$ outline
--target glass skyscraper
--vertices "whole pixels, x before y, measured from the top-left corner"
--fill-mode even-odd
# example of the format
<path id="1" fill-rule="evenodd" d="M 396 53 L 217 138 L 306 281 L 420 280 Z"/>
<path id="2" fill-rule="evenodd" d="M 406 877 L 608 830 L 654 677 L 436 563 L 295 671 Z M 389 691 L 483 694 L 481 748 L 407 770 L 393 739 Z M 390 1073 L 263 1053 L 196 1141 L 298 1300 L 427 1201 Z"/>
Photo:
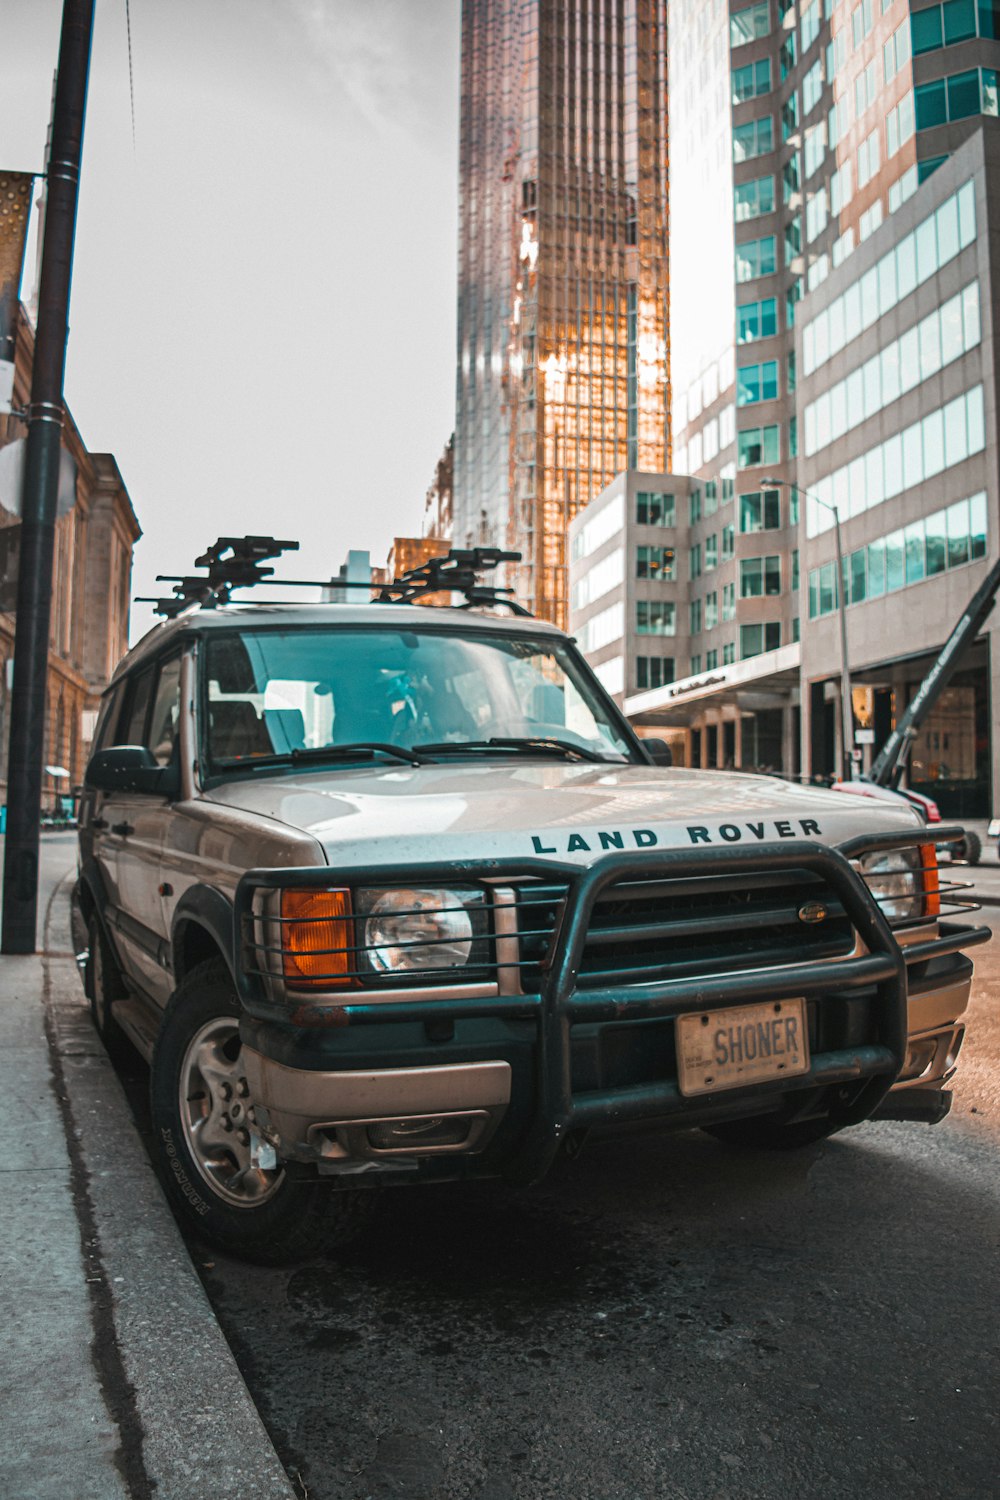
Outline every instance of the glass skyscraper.
<path id="1" fill-rule="evenodd" d="M 510 574 L 520 598 L 538 615 L 565 624 L 567 604 L 566 533 L 570 518 L 624 468 L 664 470 L 669 464 L 666 0 L 463 0 L 457 398 L 454 491 L 455 545 L 492 545 L 522 551 L 524 562 Z"/>

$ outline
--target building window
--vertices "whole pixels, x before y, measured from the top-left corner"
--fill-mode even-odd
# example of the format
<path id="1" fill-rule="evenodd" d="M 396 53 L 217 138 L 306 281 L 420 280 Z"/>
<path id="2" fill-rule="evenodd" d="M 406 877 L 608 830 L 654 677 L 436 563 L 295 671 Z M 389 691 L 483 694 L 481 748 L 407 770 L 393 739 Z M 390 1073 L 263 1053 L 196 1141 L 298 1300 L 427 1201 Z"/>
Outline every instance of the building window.
<path id="1" fill-rule="evenodd" d="M 975 190 L 970 180 L 947 199 L 862 276 L 803 329 L 804 374 L 811 374 L 854 338 L 888 312 L 976 238 Z"/>
<path id="2" fill-rule="evenodd" d="M 737 306 L 737 342 L 741 344 L 750 343 L 762 338 L 775 335 L 777 331 L 776 298 L 769 298 L 743 304 Z"/>
<path id="3" fill-rule="evenodd" d="M 735 105 L 769 92 L 771 88 L 771 66 L 770 59 L 764 59 L 732 70 L 732 103 Z"/>
<path id="4" fill-rule="evenodd" d="M 723 645 L 722 652 L 722 661 L 723 665 L 729 665 L 734 663 L 735 659 L 735 643 L 730 642 Z"/>
<path id="5" fill-rule="evenodd" d="M 887 158 L 891 157 L 912 137 L 915 127 L 914 97 L 912 91 L 908 91 L 902 98 L 894 109 L 890 110 L 886 118 Z"/>
<path id="6" fill-rule="evenodd" d="M 718 623 L 718 591 L 707 592 L 705 597 L 704 626 L 706 630 L 713 629 Z"/>
<path id="7" fill-rule="evenodd" d="M 636 656 L 636 689 L 641 690 L 654 689 L 672 683 L 675 679 L 675 659 L 671 657 Z"/>
<path id="8" fill-rule="evenodd" d="M 772 235 L 736 244 L 736 279 L 740 284 L 759 277 L 774 274 L 777 268 L 776 247 L 776 237 Z"/>
<path id="9" fill-rule="evenodd" d="M 673 494 L 649 492 L 636 492 L 636 516 L 638 524 L 671 527 L 675 526 L 675 498 Z"/>
<path id="10" fill-rule="evenodd" d="M 740 494 L 740 531 L 745 534 L 781 528 L 781 508 L 780 493 L 776 488 L 759 492 Z"/>
<path id="11" fill-rule="evenodd" d="M 786 264 L 791 262 L 802 250 L 802 240 L 801 214 L 795 214 L 786 221 L 784 234 L 785 256 Z"/>
<path id="12" fill-rule="evenodd" d="M 702 668 L 702 658 L 700 653 L 691 655 L 689 662 L 689 675 L 694 676 L 701 672 Z"/>
<path id="13" fill-rule="evenodd" d="M 853 44 L 855 48 L 859 47 L 864 39 L 871 32 L 874 21 L 874 5 L 873 0 L 862 0 L 862 4 L 858 6 L 852 11 L 851 20 Z"/>
<path id="14" fill-rule="evenodd" d="M 898 400 L 903 395 L 979 344 L 981 336 L 978 282 L 972 282 L 900 338 L 885 344 L 882 350 L 844 380 L 836 383 L 805 408 L 805 444 L 808 457 Z M 932 459 L 929 474 L 939 472 Z"/>
<path id="15" fill-rule="evenodd" d="M 781 81 L 785 80 L 793 70 L 796 64 L 796 34 L 794 29 L 788 32 L 781 46 L 779 56 Z"/>
<path id="16" fill-rule="evenodd" d="M 857 76 L 855 80 L 855 113 L 859 119 L 874 102 L 877 96 L 878 87 L 877 62 L 874 58 Z"/>
<path id="17" fill-rule="evenodd" d="M 769 115 L 732 127 L 733 149 L 733 162 L 739 164 L 769 153 L 774 149 L 773 120 Z"/>
<path id="18" fill-rule="evenodd" d="M 739 468 L 744 469 L 750 467 L 777 464 L 780 460 L 780 427 L 775 424 L 759 428 L 740 430 L 738 434 L 737 454 Z"/>
<path id="19" fill-rule="evenodd" d="M 860 191 L 874 176 L 878 170 L 880 163 L 879 132 L 876 127 L 868 136 L 858 148 L 857 157 L 857 184 Z"/>
<path id="20" fill-rule="evenodd" d="M 828 220 L 827 188 L 823 186 L 814 193 L 809 195 L 806 206 L 806 243 L 810 243 L 826 228 Z"/>
<path id="21" fill-rule="evenodd" d="M 770 31 L 770 10 L 768 0 L 739 10 L 730 14 L 730 39 L 731 47 L 735 48 L 761 37 L 767 36 Z"/>
<path id="22" fill-rule="evenodd" d="M 802 12 L 801 25 L 801 38 L 803 55 L 817 38 L 820 27 L 820 7 L 819 0 L 812 0 L 812 3 L 805 7 Z"/>
<path id="23" fill-rule="evenodd" d="M 675 607 L 673 601 L 649 600 L 637 600 L 636 605 L 636 634 L 649 634 L 667 636 L 672 636 L 676 634 Z"/>
<path id="24" fill-rule="evenodd" d="M 712 671 L 718 668 L 718 649 L 712 649 L 707 652 L 705 658 L 707 671 Z"/>
<path id="25" fill-rule="evenodd" d="M 675 581 L 675 556 L 674 549 L 660 546 L 639 545 L 637 549 L 636 578 L 650 578 Z"/>
<path id="26" fill-rule="evenodd" d="M 743 558 L 740 563 L 740 598 L 748 598 L 765 596 L 775 596 L 781 594 L 781 560 L 779 554 L 763 557 Z"/>
<path id="27" fill-rule="evenodd" d="M 734 214 L 736 222 L 741 222 L 773 212 L 775 207 L 775 180 L 773 176 L 766 176 L 746 181 L 736 185 L 734 189 Z"/>
<path id="28" fill-rule="evenodd" d="M 721 548 L 721 554 L 723 562 L 730 559 L 734 556 L 734 535 L 735 529 L 733 524 L 728 524 L 722 528 L 721 539 L 722 543 Z"/>
<path id="29" fill-rule="evenodd" d="M 746 659 L 780 647 L 780 621 L 740 626 L 740 658 Z"/>
<path id="30" fill-rule="evenodd" d="M 821 97 L 824 84 L 822 59 L 817 59 L 805 75 L 802 84 L 803 112 L 806 117 L 818 103 Z"/>
<path id="31" fill-rule="evenodd" d="M 782 196 L 784 205 L 788 207 L 794 196 L 800 192 L 802 179 L 801 152 L 795 151 L 782 166 Z"/>
<path id="32" fill-rule="evenodd" d="M 763 401 L 776 399 L 778 394 L 778 363 L 774 360 L 755 364 L 740 366 L 737 371 L 737 406 L 745 406 Z"/>
<path id="33" fill-rule="evenodd" d="M 845 603 L 851 605 L 874 599 L 987 556 L 987 515 L 985 491 L 918 520 L 850 554 L 845 564 Z M 837 610 L 836 572 L 833 561 L 809 572 L 809 616 L 812 620 Z"/>
<path id="34" fill-rule="evenodd" d="M 781 107 L 781 126 L 782 142 L 788 142 L 797 131 L 799 126 L 798 94 L 793 91 Z"/>
<path id="35" fill-rule="evenodd" d="M 827 123 L 822 121 L 805 132 L 804 149 L 804 174 L 806 181 L 817 171 L 822 164 L 826 153 L 827 137 Z"/>
<path id="36" fill-rule="evenodd" d="M 701 505 L 701 493 L 700 489 L 695 489 L 690 492 L 689 499 L 689 521 L 692 525 L 700 521 L 702 512 Z"/>
<path id="37" fill-rule="evenodd" d="M 705 545 L 705 571 L 714 570 L 718 564 L 718 535 L 715 532 L 706 538 Z"/>
<path id="38" fill-rule="evenodd" d="M 696 544 L 689 550 L 689 575 L 692 580 L 701 576 L 702 570 L 702 559 L 701 544 Z"/>
<path id="39" fill-rule="evenodd" d="M 722 612 L 721 616 L 723 623 L 735 619 L 736 610 L 735 583 L 728 583 L 723 586 L 722 595 Z"/>
<path id="40" fill-rule="evenodd" d="M 700 633 L 702 629 L 702 601 L 699 599 L 690 600 L 689 611 L 689 634 L 696 635 Z"/>

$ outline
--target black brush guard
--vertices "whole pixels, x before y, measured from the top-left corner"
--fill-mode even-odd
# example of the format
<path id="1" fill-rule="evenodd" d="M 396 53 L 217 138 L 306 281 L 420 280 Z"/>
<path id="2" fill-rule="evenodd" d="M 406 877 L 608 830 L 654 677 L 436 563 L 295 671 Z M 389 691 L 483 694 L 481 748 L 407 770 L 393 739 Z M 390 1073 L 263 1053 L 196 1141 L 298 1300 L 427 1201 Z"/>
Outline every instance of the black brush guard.
<path id="1" fill-rule="evenodd" d="M 694 1125 L 707 1117 L 760 1113 L 762 1102 L 777 1095 L 851 1086 L 835 1103 L 838 1125 L 858 1124 L 877 1110 L 904 1065 L 907 1037 L 907 965 L 937 958 L 989 939 L 991 931 L 952 924 L 937 939 L 908 945 L 905 956 L 864 880 L 848 860 L 879 850 L 951 841 L 961 830 L 945 828 L 857 838 L 837 849 L 811 842 L 754 845 L 740 849 L 706 848 L 607 854 L 587 867 L 541 859 L 431 862 L 393 866 L 318 867 L 250 870 L 240 880 L 235 899 L 237 986 L 243 1007 L 257 1020 L 288 1025 L 291 1006 L 305 998 L 298 994 L 281 1008 L 266 997 L 259 967 L 255 893 L 290 888 L 503 885 L 534 879 L 565 880 L 569 892 L 537 993 L 415 1000 L 352 998 L 349 988 L 306 1001 L 315 1014 L 310 1030 L 328 1013 L 330 1025 L 493 1018 L 536 1022 L 535 1106 L 511 1175 L 528 1183 L 543 1177 L 568 1136 L 594 1126 L 686 1114 Z M 631 881 L 746 875 L 806 871 L 823 879 L 841 903 L 867 952 L 844 958 L 715 975 L 614 986 L 577 983 L 595 902 L 613 886 Z M 873 991 L 871 1039 L 864 1044 L 813 1054 L 808 1074 L 762 1082 L 694 1099 L 684 1096 L 673 1079 L 574 1094 L 571 1079 L 571 1028 L 577 1022 L 612 1022 L 673 1017 L 688 1012 L 797 997 L 815 1001 L 864 989 Z"/>

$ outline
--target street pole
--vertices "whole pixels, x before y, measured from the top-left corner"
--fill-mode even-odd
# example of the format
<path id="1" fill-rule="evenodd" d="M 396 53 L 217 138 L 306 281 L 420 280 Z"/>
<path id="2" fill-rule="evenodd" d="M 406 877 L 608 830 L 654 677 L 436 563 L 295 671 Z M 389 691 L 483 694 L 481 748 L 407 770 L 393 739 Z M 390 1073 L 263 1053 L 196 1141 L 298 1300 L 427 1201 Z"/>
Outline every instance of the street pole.
<path id="1" fill-rule="evenodd" d="M 842 746 L 844 766 L 844 780 L 854 779 L 855 768 L 853 755 L 854 745 L 854 726 L 852 693 L 848 654 L 845 597 L 845 586 L 839 508 L 830 502 L 827 507 L 833 512 L 835 530 L 837 565 L 837 590 L 841 655 L 841 714 Z"/>
<path id="2" fill-rule="evenodd" d="M 842 757 L 845 780 L 853 779 L 855 772 L 853 755 L 854 745 L 854 719 L 847 637 L 845 588 L 839 507 L 834 503 L 823 500 L 817 495 L 802 489 L 793 482 L 766 475 L 760 482 L 761 486 L 786 488 L 830 511 L 834 519 L 837 565 L 837 593 L 841 658 L 841 725 Z"/>
<path id="3" fill-rule="evenodd" d="M 36 944 L 39 846 L 50 613 L 69 304 L 81 158 L 95 0 L 64 0 L 46 192 L 46 209 L 26 449 L 17 598 L 8 771 L 6 844 L 4 861 L 2 951 L 7 954 L 34 953 Z"/>

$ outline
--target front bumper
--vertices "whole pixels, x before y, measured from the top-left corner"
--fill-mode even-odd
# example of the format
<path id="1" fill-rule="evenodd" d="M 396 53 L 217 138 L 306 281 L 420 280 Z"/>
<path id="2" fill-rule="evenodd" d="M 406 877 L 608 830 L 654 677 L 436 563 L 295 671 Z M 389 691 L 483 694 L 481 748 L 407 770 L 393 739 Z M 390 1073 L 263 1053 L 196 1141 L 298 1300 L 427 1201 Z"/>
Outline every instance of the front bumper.
<path id="1" fill-rule="evenodd" d="M 254 892 L 283 885 L 330 885 L 330 870 L 252 871 L 239 883 L 236 909 L 245 1056 L 260 1128 L 282 1156 L 311 1162 L 326 1172 L 364 1171 L 437 1177 L 503 1174 L 526 1182 L 543 1176 L 565 1141 L 593 1127 L 653 1119 L 680 1128 L 767 1113 L 791 1120 L 822 1112 L 842 1126 L 892 1111 L 891 1096 L 910 1088 L 909 1117 L 933 1118 L 929 1105 L 920 1116 L 918 1091 L 939 1090 L 954 1068 L 973 968 L 958 950 L 987 939 L 990 931 L 947 923 L 931 940 L 899 945 L 867 887 L 848 861 L 861 851 L 857 841 L 844 852 L 813 844 L 608 855 L 585 869 L 538 860 L 464 867 L 424 865 L 392 870 L 393 882 L 423 884 L 564 877 L 569 896 L 536 992 L 366 998 L 329 995 L 294 1014 L 274 1003 L 253 964 Z M 859 938 L 855 953 L 842 959 L 610 986 L 580 982 L 581 960 L 595 904 L 612 887 L 634 881 L 812 871 L 837 895 Z M 673 1025 L 680 1014 L 795 998 L 806 1001 L 812 1043 L 809 1072 L 692 1098 L 678 1084 Z M 372 870 L 337 870 L 337 884 L 371 883 Z"/>

